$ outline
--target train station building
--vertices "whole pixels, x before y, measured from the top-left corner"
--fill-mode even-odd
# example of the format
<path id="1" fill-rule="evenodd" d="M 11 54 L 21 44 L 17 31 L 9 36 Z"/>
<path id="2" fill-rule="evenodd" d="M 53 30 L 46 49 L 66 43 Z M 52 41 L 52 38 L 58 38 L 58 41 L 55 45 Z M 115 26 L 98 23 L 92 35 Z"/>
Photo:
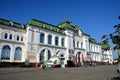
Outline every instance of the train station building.
<path id="1" fill-rule="evenodd" d="M 45 62 L 45 61 L 49 62 L 53 65 L 58 65 L 62 64 L 63 67 L 68 64 L 69 61 L 71 61 L 75 63 L 79 63 L 81 64 L 85 61 L 92 61 L 103 62 L 104 60 L 108 60 L 109 62 L 113 60 L 112 54 L 112 50 L 106 51 L 103 50 L 101 44 L 96 41 L 95 39 L 91 38 L 89 34 L 84 33 L 82 29 L 80 29 L 80 27 L 67 20 L 62 22 L 57 25 L 49 24 L 49 23 L 34 19 L 30 20 L 27 24 L 21 24 L 10 20 L 0 19 L 0 61 L 3 62 L 23 62 L 27 61 L 30 63 L 38 63 Z"/>

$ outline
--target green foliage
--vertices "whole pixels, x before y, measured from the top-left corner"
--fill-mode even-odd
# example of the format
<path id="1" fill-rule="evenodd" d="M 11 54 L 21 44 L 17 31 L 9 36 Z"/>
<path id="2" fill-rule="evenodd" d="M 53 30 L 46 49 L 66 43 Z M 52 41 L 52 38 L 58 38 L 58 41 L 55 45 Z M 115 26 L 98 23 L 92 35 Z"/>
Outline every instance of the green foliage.
<path id="1" fill-rule="evenodd" d="M 120 24 L 118 24 L 114 26 L 115 31 L 112 33 L 108 35 L 103 35 L 101 39 L 102 39 L 102 43 L 105 45 L 109 45 L 110 40 L 114 45 L 113 49 L 115 50 L 119 50 L 120 48 Z M 119 18 L 120 20 L 120 15 Z M 108 49 L 108 46 L 107 47 Z"/>
<path id="2" fill-rule="evenodd" d="M 0 67 L 24 67 L 24 62 L 1 62 L 0 65 Z"/>

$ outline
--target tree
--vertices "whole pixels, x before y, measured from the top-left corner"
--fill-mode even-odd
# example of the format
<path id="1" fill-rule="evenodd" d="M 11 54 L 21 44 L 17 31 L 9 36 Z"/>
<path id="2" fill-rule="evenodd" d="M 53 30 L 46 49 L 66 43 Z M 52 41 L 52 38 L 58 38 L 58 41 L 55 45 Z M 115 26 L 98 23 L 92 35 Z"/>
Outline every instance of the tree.
<path id="1" fill-rule="evenodd" d="M 118 24 L 114 26 L 115 31 L 107 35 L 103 35 L 102 38 L 103 41 L 102 42 L 103 45 L 108 45 L 103 49 L 108 50 L 111 48 L 109 47 L 108 47 L 110 42 L 114 43 L 113 44 L 113 50 L 117 50 L 119 55 L 119 59 L 120 57 L 120 24 Z M 120 15 L 119 18 L 120 20 Z"/>

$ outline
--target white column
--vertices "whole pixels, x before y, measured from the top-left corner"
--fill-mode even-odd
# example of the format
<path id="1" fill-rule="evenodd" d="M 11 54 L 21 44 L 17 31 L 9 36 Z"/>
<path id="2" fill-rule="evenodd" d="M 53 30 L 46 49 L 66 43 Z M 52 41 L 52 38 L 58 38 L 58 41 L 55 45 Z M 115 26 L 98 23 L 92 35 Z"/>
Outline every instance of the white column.
<path id="1" fill-rule="evenodd" d="M 65 60 L 66 58 L 65 62 L 66 64 L 68 59 L 69 61 L 69 50 L 68 52 L 69 48 L 69 37 L 67 35 L 65 38 L 65 46 L 67 49 L 66 48 Z"/>
<path id="2" fill-rule="evenodd" d="M 45 56 L 45 62 L 47 60 L 48 56 L 48 49 L 45 49 L 45 53 L 44 58 Z"/>
<path id="3" fill-rule="evenodd" d="M 26 42 L 31 42 L 32 34 L 32 29 L 33 28 L 29 27 L 28 26 L 27 31 L 26 37 L 27 35 L 26 39 Z"/>
<path id="4" fill-rule="evenodd" d="M 52 35 L 52 45 L 55 45 L 55 35 Z"/>
<path id="5" fill-rule="evenodd" d="M 32 30 L 31 32 L 32 28 L 28 26 L 27 30 L 26 39 L 26 52 L 30 51 L 30 46 L 29 42 L 31 42 L 32 34 Z"/>
<path id="6" fill-rule="evenodd" d="M 9 41 L 9 35 L 11 34 L 7 33 L 8 34 L 7 38 Z"/>
<path id="7" fill-rule="evenodd" d="M 10 62 L 14 62 L 15 53 L 15 49 L 12 47 L 11 46 L 10 58 Z"/>
<path id="8" fill-rule="evenodd" d="M 45 35 L 45 42 L 43 43 L 48 44 L 48 33 L 43 34 Z"/>
<path id="9" fill-rule="evenodd" d="M 57 45 L 62 46 L 61 43 L 62 43 L 61 36 L 59 36 L 59 42 L 58 40 L 59 44 Z"/>
<path id="10" fill-rule="evenodd" d="M 34 51 L 38 52 L 38 46 L 40 42 L 40 34 L 38 30 L 36 29 L 35 28 L 34 35 L 34 43 L 35 43 L 34 47 Z"/>
<path id="11" fill-rule="evenodd" d="M 40 42 L 40 34 L 37 29 L 36 31 L 35 29 L 35 33 L 34 37 L 35 35 L 34 39 L 35 43 L 39 44 Z"/>

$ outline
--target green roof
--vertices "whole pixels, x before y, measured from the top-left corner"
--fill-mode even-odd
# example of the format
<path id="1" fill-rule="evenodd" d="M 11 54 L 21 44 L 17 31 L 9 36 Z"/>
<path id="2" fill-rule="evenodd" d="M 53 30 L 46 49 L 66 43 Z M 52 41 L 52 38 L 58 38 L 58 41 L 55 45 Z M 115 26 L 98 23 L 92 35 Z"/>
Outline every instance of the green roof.
<path id="1" fill-rule="evenodd" d="M 25 25 L 23 25 L 19 23 L 13 22 L 9 20 L 1 19 L 0 17 L 0 24 L 10 26 L 15 28 L 24 29 L 26 28 Z"/>
<path id="2" fill-rule="evenodd" d="M 33 19 L 31 20 L 26 24 L 31 25 L 35 27 L 43 28 L 56 32 L 64 34 L 63 31 L 66 29 L 71 29 L 75 31 L 78 31 L 80 29 L 80 31 L 81 31 L 83 35 L 85 35 L 89 36 L 89 35 L 85 33 L 81 30 L 80 27 L 73 24 L 71 24 L 73 23 L 69 21 L 65 21 L 61 23 L 57 26 L 44 22 L 39 20 Z M 8 20 L 7 20 L 0 18 L 0 24 L 5 25 L 16 28 L 22 29 L 26 29 L 26 25 L 23 25 L 19 23 Z"/>
<path id="3" fill-rule="evenodd" d="M 100 45 L 100 43 L 98 43 L 95 39 L 91 38 L 89 38 L 89 42 L 96 44 L 99 44 Z"/>
<path id="4" fill-rule="evenodd" d="M 33 19 L 31 20 L 30 20 L 28 24 L 33 26 L 43 28 L 57 32 L 62 33 L 63 33 L 63 30 L 59 28 L 59 27 L 45 22 L 34 19 Z"/>
<path id="5" fill-rule="evenodd" d="M 76 31 L 77 29 L 78 31 L 78 26 L 77 26 L 73 24 L 69 21 L 65 21 L 59 24 L 59 28 L 66 29 L 66 28 L 71 29 Z"/>
<path id="6" fill-rule="evenodd" d="M 31 20 L 27 23 L 30 25 L 41 27 L 39 26 L 42 26 L 44 23 L 45 26 L 49 26 L 56 27 L 56 26 L 42 21 L 34 19 Z"/>
<path id="7" fill-rule="evenodd" d="M 52 29 L 52 32 L 53 31 L 61 33 L 63 33 L 63 30 L 68 29 L 66 28 L 71 29 L 75 31 L 76 31 L 80 29 L 80 31 L 81 31 L 83 35 L 89 36 L 91 36 L 87 34 L 82 31 L 79 27 L 79 26 L 72 24 L 73 23 L 69 21 L 65 21 L 61 23 L 57 26 L 44 22 L 39 20 L 33 19 L 29 21 L 28 24 L 36 27 L 44 28 L 50 30 L 51 30 L 51 29 L 49 28 L 53 28 Z M 59 31 L 57 31 L 57 30 L 58 30 Z"/>

